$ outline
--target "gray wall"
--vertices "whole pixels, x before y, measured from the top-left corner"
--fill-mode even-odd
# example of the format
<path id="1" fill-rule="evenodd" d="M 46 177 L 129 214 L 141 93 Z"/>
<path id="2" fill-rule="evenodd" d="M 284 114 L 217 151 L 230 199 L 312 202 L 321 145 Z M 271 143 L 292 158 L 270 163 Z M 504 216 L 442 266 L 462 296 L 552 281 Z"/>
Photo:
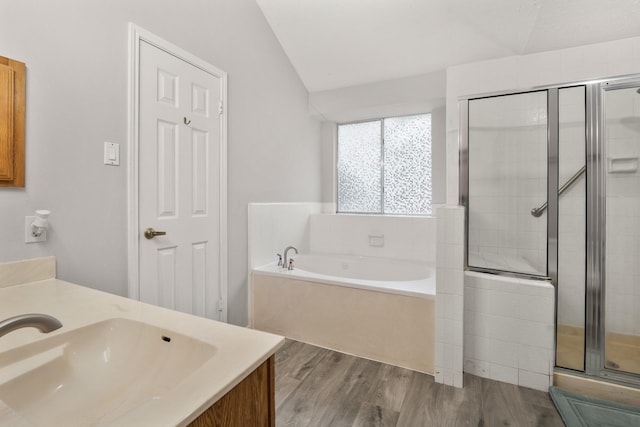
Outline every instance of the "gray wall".
<path id="1" fill-rule="evenodd" d="M 253 0 L 196 0 L 180 1 L 116 0 L 112 1 L 62 0 L 52 2 L 23 0 L 0 2 L 0 54 L 27 63 L 26 189 L 0 189 L 0 262 L 49 255 L 57 256 L 59 278 L 120 295 L 127 295 L 127 154 L 127 110 L 128 22 L 132 22 L 215 65 L 229 73 L 228 184 L 229 322 L 245 325 L 247 320 L 247 202 L 278 201 L 320 201 L 320 124 L 308 116 L 308 94 Z M 24 240 L 24 216 L 40 208 L 51 209 L 51 229 L 48 243 L 25 245 Z M 121 143 L 121 167 L 111 167 L 102 165 L 103 141 Z"/>

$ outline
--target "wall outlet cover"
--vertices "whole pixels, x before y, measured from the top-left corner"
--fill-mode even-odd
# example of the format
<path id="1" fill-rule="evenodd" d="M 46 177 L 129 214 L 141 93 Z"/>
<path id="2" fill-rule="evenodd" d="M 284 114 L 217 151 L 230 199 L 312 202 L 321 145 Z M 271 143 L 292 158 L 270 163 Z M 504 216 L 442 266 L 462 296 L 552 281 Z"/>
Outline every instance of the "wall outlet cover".
<path id="1" fill-rule="evenodd" d="M 31 243 L 42 242 L 47 240 L 47 233 L 46 229 L 40 236 L 33 236 L 31 224 L 36 220 L 36 216 L 25 216 L 25 243 Z"/>

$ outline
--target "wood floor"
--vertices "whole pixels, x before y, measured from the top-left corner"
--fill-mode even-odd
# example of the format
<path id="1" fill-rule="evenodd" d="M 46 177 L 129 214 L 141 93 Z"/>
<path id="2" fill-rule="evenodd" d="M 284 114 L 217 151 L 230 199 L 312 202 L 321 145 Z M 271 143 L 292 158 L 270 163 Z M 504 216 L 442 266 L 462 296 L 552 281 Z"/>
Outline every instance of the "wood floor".
<path id="1" fill-rule="evenodd" d="M 460 389 L 435 383 L 432 376 L 320 348 L 288 339 L 285 344 L 276 354 L 276 424 L 281 427 L 298 426 L 395 426 L 399 427 L 442 426 L 563 426 L 562 420 L 547 393 L 485 379 L 465 374 L 465 388 Z"/>

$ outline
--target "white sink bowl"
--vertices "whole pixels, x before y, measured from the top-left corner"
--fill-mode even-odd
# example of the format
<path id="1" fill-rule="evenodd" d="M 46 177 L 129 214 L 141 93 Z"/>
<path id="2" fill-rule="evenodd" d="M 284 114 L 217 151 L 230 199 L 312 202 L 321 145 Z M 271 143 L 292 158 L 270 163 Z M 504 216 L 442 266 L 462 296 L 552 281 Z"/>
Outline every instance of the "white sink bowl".
<path id="1" fill-rule="evenodd" d="M 216 352 L 216 346 L 161 328 L 133 320 L 114 318 L 46 338 L 24 346 L 0 353 L 0 406 L 8 407 L 16 416 L 37 426 L 104 425 L 123 416 L 151 400 L 159 399 L 213 356 Z"/>

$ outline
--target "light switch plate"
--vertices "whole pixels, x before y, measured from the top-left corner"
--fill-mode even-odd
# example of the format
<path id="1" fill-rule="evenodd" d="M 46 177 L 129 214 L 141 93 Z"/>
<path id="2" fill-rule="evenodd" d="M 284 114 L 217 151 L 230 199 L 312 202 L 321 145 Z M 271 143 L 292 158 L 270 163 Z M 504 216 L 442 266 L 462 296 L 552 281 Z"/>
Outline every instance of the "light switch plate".
<path id="1" fill-rule="evenodd" d="M 376 234 L 374 235 L 369 235 L 369 246 L 374 247 L 384 247 L 384 235 L 380 234 Z"/>
<path id="2" fill-rule="evenodd" d="M 104 164 L 107 165 L 120 166 L 120 161 L 119 144 L 110 142 L 104 142 Z"/>

